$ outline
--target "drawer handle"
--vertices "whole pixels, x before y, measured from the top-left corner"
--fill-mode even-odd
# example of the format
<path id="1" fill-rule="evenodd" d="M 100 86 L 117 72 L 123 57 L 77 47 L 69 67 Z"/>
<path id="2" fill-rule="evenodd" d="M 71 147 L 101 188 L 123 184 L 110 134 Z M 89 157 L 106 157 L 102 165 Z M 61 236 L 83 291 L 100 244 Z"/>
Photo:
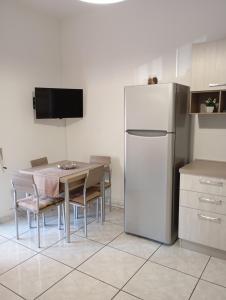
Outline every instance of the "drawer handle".
<path id="1" fill-rule="evenodd" d="M 226 84 L 226 83 L 209 83 L 209 87 L 216 87 L 225 86 Z"/>
<path id="2" fill-rule="evenodd" d="M 202 214 L 198 214 L 198 216 L 200 219 L 207 220 L 212 222 L 221 223 L 221 218 L 217 217 L 214 217 L 206 216 Z"/>
<path id="3" fill-rule="evenodd" d="M 205 197 L 199 197 L 199 200 L 200 202 L 204 202 L 212 204 L 221 205 L 222 204 L 222 200 L 217 200 Z"/>
<path id="4" fill-rule="evenodd" d="M 223 186 L 223 182 L 208 180 L 204 179 L 200 179 L 200 183 L 203 184 L 211 185 L 216 186 Z"/>

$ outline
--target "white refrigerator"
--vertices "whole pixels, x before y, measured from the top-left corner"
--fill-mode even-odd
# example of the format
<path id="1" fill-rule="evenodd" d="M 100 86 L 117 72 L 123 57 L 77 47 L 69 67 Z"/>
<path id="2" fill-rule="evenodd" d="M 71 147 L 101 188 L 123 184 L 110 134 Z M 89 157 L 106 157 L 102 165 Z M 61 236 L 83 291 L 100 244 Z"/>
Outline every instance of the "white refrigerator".
<path id="1" fill-rule="evenodd" d="M 125 184 L 125 232 L 144 237 L 164 243 L 171 244 L 177 238 L 179 193 L 179 168 L 188 162 L 189 156 L 189 117 L 188 113 L 189 97 L 189 87 L 173 83 L 162 84 L 143 86 L 130 86 L 125 88 L 125 174 L 124 178 Z"/>

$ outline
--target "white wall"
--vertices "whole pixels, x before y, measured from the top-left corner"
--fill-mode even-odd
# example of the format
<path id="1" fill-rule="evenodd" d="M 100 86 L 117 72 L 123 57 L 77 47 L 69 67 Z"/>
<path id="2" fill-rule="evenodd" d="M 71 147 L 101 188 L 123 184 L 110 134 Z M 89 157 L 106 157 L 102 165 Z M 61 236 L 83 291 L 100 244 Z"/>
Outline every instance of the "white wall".
<path id="1" fill-rule="evenodd" d="M 55 161 L 66 157 L 65 134 L 65 121 L 35 121 L 33 116 L 32 101 L 32 94 L 35 86 L 58 86 L 60 83 L 60 58 L 59 35 L 59 26 L 58 21 L 38 14 L 21 5 L 19 1 L 1 0 L 0 3 L 0 148 L 2 147 L 4 152 L 5 162 L 8 168 L 7 172 L 3 174 L 0 173 L 0 216 L 7 215 L 11 206 L 10 187 L 10 175 L 12 171 L 21 168 L 28 167 L 31 159 L 42 156 L 48 156 L 50 161 Z"/>
<path id="2" fill-rule="evenodd" d="M 204 41 L 221 38 L 226 34 L 225 22 L 226 12 L 226 1 L 194 0 L 189 1 L 181 0 L 164 1 L 140 0 L 130 0 L 116 5 L 100 7 L 99 12 L 62 21 L 62 35 L 63 81 L 64 85 L 82 87 L 85 91 L 85 117 L 81 120 L 67 122 L 67 141 L 69 158 L 76 158 L 87 161 L 90 154 L 104 154 L 113 156 L 113 201 L 122 204 L 123 194 L 123 113 L 123 89 L 125 85 L 141 84 L 146 83 L 149 75 L 157 75 L 161 82 L 175 81 L 190 85 L 191 63 L 191 46 L 193 42 Z M 194 143 L 194 152 L 197 157 L 226 160 L 226 130 L 217 131 L 218 135 L 211 129 L 206 129 L 206 135 L 210 135 L 210 140 L 205 142 L 205 149 L 200 149 L 202 145 L 197 134 Z M 223 138 L 222 144 L 224 150 L 216 152 L 209 146 Z M 198 125 L 195 130 L 199 131 Z"/>
<path id="3" fill-rule="evenodd" d="M 30 159 L 46 154 L 51 162 L 66 157 L 73 159 L 88 160 L 90 154 L 102 154 L 111 155 L 113 159 L 113 199 L 115 203 L 122 204 L 123 194 L 123 115 L 124 85 L 145 84 L 149 75 L 157 75 L 161 82 L 173 81 L 190 84 L 191 64 L 191 46 L 193 42 L 213 40 L 226 36 L 225 20 L 226 14 L 226 2 L 222 0 L 190 0 L 158 0 L 128 0 L 117 5 L 101 6 L 95 12 L 63 20 L 60 27 L 58 21 L 30 10 L 19 1 L 0 0 L 0 145 L 3 149 L 5 160 L 8 170 L 5 174 L 0 174 L 0 216 L 8 214 L 11 203 L 9 189 L 10 174 L 14 170 L 28 166 Z M 83 87 L 85 92 L 85 117 L 80 120 L 67 120 L 67 131 L 64 121 L 34 121 L 31 103 L 34 86 L 60 86 L 69 87 Z M 198 123 L 198 118 L 196 118 L 194 140 L 194 157 L 213 159 L 226 160 L 226 131 L 223 120 Z"/>

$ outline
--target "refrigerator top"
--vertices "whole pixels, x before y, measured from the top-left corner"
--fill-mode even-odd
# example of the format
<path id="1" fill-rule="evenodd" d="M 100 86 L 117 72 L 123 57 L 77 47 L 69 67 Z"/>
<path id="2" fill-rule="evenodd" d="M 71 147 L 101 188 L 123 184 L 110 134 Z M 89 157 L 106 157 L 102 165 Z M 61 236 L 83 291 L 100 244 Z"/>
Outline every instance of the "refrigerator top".
<path id="1" fill-rule="evenodd" d="M 164 84 L 132 86 L 125 87 L 125 130 L 162 130 L 168 132 L 175 132 L 175 112 L 176 92 L 176 88 L 177 84 L 173 83 Z"/>

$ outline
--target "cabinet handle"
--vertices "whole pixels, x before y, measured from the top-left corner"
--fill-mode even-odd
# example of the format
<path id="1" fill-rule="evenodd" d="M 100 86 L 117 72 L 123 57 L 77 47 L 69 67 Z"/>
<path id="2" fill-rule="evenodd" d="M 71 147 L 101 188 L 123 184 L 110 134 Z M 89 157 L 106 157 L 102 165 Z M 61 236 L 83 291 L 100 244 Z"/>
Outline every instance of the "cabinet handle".
<path id="1" fill-rule="evenodd" d="M 226 84 L 226 83 L 211 83 L 210 82 L 209 87 L 216 87 L 225 86 Z"/>
<path id="2" fill-rule="evenodd" d="M 204 179 L 200 179 L 200 183 L 203 184 L 211 185 L 218 186 L 223 186 L 223 182 L 215 181 Z"/>
<path id="3" fill-rule="evenodd" d="M 213 217 L 207 216 L 204 215 L 199 213 L 198 216 L 199 218 L 203 220 L 207 220 L 212 222 L 221 223 L 221 218 L 217 217 Z"/>
<path id="4" fill-rule="evenodd" d="M 220 205 L 222 204 L 222 200 L 217 200 L 205 197 L 199 197 L 199 201 L 201 202 L 205 202 L 213 204 Z"/>

